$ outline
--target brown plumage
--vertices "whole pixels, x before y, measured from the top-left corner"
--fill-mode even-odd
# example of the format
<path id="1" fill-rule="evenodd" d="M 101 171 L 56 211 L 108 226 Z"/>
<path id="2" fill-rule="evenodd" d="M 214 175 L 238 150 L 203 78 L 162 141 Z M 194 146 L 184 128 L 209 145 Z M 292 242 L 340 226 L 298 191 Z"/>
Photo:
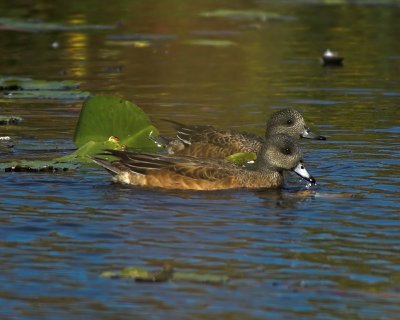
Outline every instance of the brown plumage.
<path id="1" fill-rule="evenodd" d="M 224 130 L 211 126 L 185 125 L 175 121 L 169 120 L 165 120 L 175 125 L 177 132 L 177 138 L 171 139 L 161 137 L 155 138 L 157 142 L 166 147 L 168 154 L 189 155 L 198 157 L 217 158 L 222 159 L 232 154 L 240 152 L 252 152 L 257 153 L 260 149 L 265 139 L 250 133 L 237 132 L 233 130 Z M 325 137 L 316 135 L 306 126 L 304 119 L 296 109 L 288 108 L 275 112 L 267 122 L 265 137 L 271 136 L 277 134 L 286 134 L 296 139 L 305 138 L 325 140 Z"/>
<path id="2" fill-rule="evenodd" d="M 242 168 L 223 160 L 213 159 L 202 159 L 189 156 L 174 156 L 168 155 L 109 150 L 109 154 L 120 159 L 112 162 L 96 158 L 92 160 L 106 169 L 113 175 L 114 181 L 126 184 L 171 189 L 208 190 L 239 188 L 257 189 L 262 188 L 275 188 L 283 185 L 283 170 L 292 170 L 310 182 L 315 183 L 314 179 L 306 170 L 302 164 L 302 154 L 298 143 L 292 138 L 286 135 L 278 134 L 267 139 L 260 150 L 253 170 Z"/>

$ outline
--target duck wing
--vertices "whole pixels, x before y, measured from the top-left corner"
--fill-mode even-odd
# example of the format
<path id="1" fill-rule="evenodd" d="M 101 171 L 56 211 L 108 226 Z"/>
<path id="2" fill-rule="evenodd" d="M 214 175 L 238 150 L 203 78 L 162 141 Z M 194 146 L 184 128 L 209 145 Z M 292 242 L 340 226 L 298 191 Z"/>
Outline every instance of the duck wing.
<path id="1" fill-rule="evenodd" d="M 128 169 L 141 174 L 147 174 L 155 170 L 169 171 L 178 174 L 195 179 L 201 179 L 215 181 L 230 177 L 235 174 L 236 171 L 241 169 L 231 163 L 221 160 L 203 159 L 187 156 L 170 156 L 161 154 L 141 153 L 113 150 L 108 150 L 108 153 L 120 159 L 118 162 L 119 163 Z"/>
<path id="2" fill-rule="evenodd" d="M 175 128 L 177 131 L 177 138 L 187 145 L 191 145 L 199 143 L 209 144 L 230 150 L 228 155 L 238 152 L 257 152 L 264 140 L 264 139 L 256 135 L 250 133 L 219 129 L 212 126 L 187 125 L 171 120 L 163 120 L 174 124 Z"/>

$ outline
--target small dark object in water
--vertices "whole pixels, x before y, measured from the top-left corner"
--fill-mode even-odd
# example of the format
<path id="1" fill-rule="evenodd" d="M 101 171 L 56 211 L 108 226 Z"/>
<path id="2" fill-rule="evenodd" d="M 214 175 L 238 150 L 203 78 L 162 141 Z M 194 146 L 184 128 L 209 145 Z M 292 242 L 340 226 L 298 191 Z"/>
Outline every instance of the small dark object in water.
<path id="1" fill-rule="evenodd" d="M 60 168 L 52 166 L 45 166 L 40 168 L 36 168 L 27 166 L 20 165 L 16 165 L 14 166 L 8 167 L 4 169 L 4 172 L 33 172 L 37 173 L 42 172 L 51 172 L 49 173 L 63 172 L 68 171 L 68 168 Z"/>
<path id="2" fill-rule="evenodd" d="M 327 49 L 323 54 L 321 61 L 323 66 L 342 66 L 342 64 L 344 59 L 345 58 L 340 56 L 335 52 L 334 52 L 329 49 Z"/>
<path id="3" fill-rule="evenodd" d="M 13 116 L 10 117 L 0 116 L 0 125 L 17 125 L 22 122 L 22 118 L 21 117 Z M 0 137 L 0 140 L 4 140 L 5 139 L 1 139 Z"/>
<path id="4" fill-rule="evenodd" d="M 117 73 L 122 71 L 123 69 L 123 67 L 121 66 L 109 66 L 111 67 L 107 67 L 103 68 L 103 72 L 108 73 Z"/>

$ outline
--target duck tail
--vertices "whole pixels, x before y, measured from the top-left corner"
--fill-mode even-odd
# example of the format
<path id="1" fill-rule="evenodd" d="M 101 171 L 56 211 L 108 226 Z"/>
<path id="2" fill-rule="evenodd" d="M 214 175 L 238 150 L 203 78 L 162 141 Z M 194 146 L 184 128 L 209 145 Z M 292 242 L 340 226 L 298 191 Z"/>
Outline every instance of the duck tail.
<path id="1" fill-rule="evenodd" d="M 99 165 L 104 168 L 113 175 L 117 175 L 121 173 L 121 169 L 116 166 L 112 164 L 112 162 L 102 159 L 94 157 L 90 157 L 93 162 Z"/>
<path id="2" fill-rule="evenodd" d="M 170 123 L 174 125 L 175 129 L 178 129 L 183 127 L 187 127 L 186 125 L 176 121 L 167 119 L 160 119 L 163 121 Z"/>

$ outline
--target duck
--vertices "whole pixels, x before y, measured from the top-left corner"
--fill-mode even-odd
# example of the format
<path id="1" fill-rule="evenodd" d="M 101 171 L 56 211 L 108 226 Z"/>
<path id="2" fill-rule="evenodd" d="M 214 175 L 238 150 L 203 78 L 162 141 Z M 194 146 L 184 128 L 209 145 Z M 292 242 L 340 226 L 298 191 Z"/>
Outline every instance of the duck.
<path id="1" fill-rule="evenodd" d="M 269 119 L 266 124 L 265 138 L 250 133 L 242 132 L 238 132 L 233 130 L 216 128 L 209 125 L 185 125 L 176 121 L 163 119 L 165 121 L 172 123 L 177 131 L 177 138 L 171 138 L 160 136 L 153 138 L 160 146 L 164 147 L 168 154 L 185 155 L 199 157 L 223 159 L 235 153 L 258 153 L 266 138 L 273 135 L 283 133 L 297 139 L 303 138 L 307 139 L 326 140 L 325 136 L 315 134 L 307 127 L 304 119 L 300 112 L 292 108 L 286 108 L 274 113 Z"/>
<path id="2" fill-rule="evenodd" d="M 317 181 L 308 172 L 303 163 L 303 157 L 298 141 L 286 134 L 277 134 L 266 138 L 258 152 L 254 167 L 250 168 L 240 167 L 222 159 L 200 158 L 196 157 L 164 154 L 138 153 L 130 151 L 114 150 L 108 150 L 102 154 L 118 158 L 112 162 L 95 156 L 92 160 L 112 174 L 114 182 L 130 185 L 154 188 L 185 190 L 196 190 L 200 191 L 232 189 L 268 189 L 281 187 L 284 183 L 283 171 L 292 171 L 313 185 Z"/>

